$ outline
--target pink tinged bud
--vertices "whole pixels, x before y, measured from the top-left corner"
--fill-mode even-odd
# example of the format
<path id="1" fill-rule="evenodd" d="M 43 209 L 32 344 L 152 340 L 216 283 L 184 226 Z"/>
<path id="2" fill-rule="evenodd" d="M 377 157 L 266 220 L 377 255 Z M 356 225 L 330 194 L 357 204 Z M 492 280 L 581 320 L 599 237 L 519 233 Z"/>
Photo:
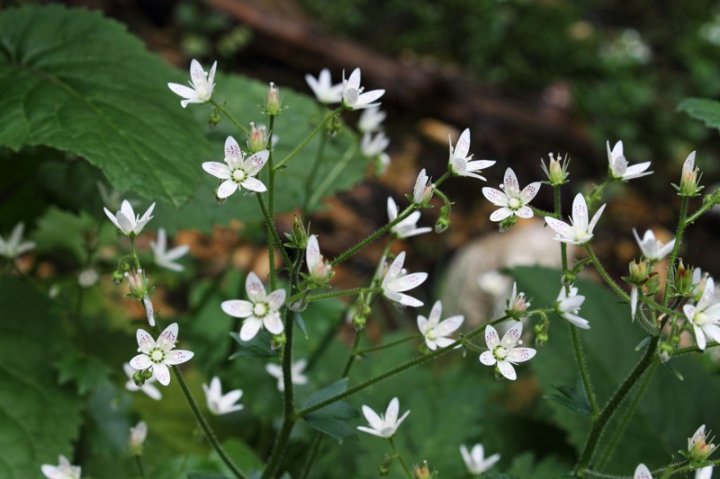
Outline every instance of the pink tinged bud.
<path id="1" fill-rule="evenodd" d="M 281 101 L 278 87 L 272 82 L 270 82 L 267 94 L 266 101 L 265 109 L 266 113 L 272 116 L 278 116 L 281 112 Z"/>
<path id="2" fill-rule="evenodd" d="M 267 149 L 267 135 L 266 130 L 264 126 L 257 127 L 254 122 L 251 122 L 251 130 L 249 139 L 248 144 L 250 149 L 253 153 L 261 151 Z"/>

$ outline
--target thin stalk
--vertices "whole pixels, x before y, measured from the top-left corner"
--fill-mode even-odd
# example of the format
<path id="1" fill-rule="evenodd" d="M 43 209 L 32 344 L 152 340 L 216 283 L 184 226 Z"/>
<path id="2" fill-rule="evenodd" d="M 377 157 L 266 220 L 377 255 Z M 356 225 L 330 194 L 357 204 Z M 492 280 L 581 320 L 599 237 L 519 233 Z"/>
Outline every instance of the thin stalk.
<path id="1" fill-rule="evenodd" d="M 327 122 L 339 112 L 342 108 L 338 108 L 327 113 L 320 123 L 316 126 L 300 144 L 284 158 L 273 168 L 276 170 L 282 168 L 286 163 L 304 149 L 307 145 L 317 134 L 320 131 L 324 128 Z"/>
<path id="2" fill-rule="evenodd" d="M 264 201 L 260 193 L 256 193 L 261 210 L 270 235 L 272 240 L 270 246 L 271 250 L 276 244 L 286 265 L 291 265 L 292 263 L 284 247 L 276 229 L 272 218 L 269 213 Z"/>
<path id="3" fill-rule="evenodd" d="M 245 479 L 244 475 L 227 454 L 207 421 L 201 412 L 188 387 L 183 375 L 178 366 L 172 366 L 173 371 L 177 379 L 191 409 L 197 421 L 203 430 L 204 434 L 223 462 L 230 470 L 236 478 Z"/>
<path id="4" fill-rule="evenodd" d="M 303 218 L 308 216 L 308 207 L 310 204 L 311 191 L 314 183 L 315 177 L 324 158 L 324 151 L 327 140 L 327 134 L 325 134 L 320 137 L 317 153 L 311 168 L 309 176 L 307 178 L 305 186 L 305 195 L 302 209 L 303 215 L 302 213 Z"/>
<path id="5" fill-rule="evenodd" d="M 143 479 L 146 479 L 146 477 L 143 466 L 141 457 L 139 454 L 135 454 L 134 457 L 137 468 L 138 469 L 139 477 Z"/>
<path id="6" fill-rule="evenodd" d="M 608 422 L 612 417 L 619 406 L 633 387 L 652 363 L 657 347 L 659 341 L 659 337 L 653 337 L 644 355 L 610 398 L 593 424 L 575 470 L 581 478 L 584 473 L 586 468 L 589 466 L 600 438 Z"/>
<path id="7" fill-rule="evenodd" d="M 226 116 L 235 126 L 241 130 L 244 134 L 249 135 L 247 128 L 234 118 L 227 110 L 227 109 L 211 99 L 209 101 L 215 108 Z"/>
<path id="8" fill-rule="evenodd" d="M 357 330 L 354 335 L 353 342 L 350 352 L 344 366 L 341 374 L 341 378 L 347 378 L 354 363 L 357 356 L 353 353 L 356 349 L 359 344 L 360 338 L 361 336 Z"/>
<path id="9" fill-rule="evenodd" d="M 319 452 L 323 437 L 321 433 L 316 432 L 309 450 L 308 456 L 307 460 L 299 477 L 299 479 L 306 479 L 308 478 L 313 465 L 318 453 Z"/>
<path id="10" fill-rule="evenodd" d="M 686 221 L 689 200 L 687 196 L 682 196 L 678 221 L 675 236 L 675 242 L 668 262 L 667 271 L 667 275 L 662 303 L 666 307 L 669 299 L 670 288 L 674 285 L 675 265 L 682 242 L 683 236 L 688 223 Z"/>
<path id="11" fill-rule="evenodd" d="M 597 271 L 605 282 L 605 283 L 609 285 L 613 291 L 625 301 L 629 302 L 630 298 L 628 294 L 612 279 L 594 252 L 589 243 L 585 243 L 584 247 Z"/>
<path id="12" fill-rule="evenodd" d="M 295 418 L 300 418 L 336 402 L 351 396 L 363 390 L 398 374 L 406 370 L 430 361 L 452 350 L 456 347 L 462 344 L 464 339 L 470 339 L 478 335 L 484 331 L 485 325 L 475 329 L 463 336 L 444 348 L 440 348 L 432 352 L 412 359 L 403 363 L 398 366 L 353 387 L 349 388 L 345 391 L 329 398 L 314 405 L 299 411 L 295 414 Z M 508 319 L 505 315 L 502 319 Z"/>
<path id="13" fill-rule="evenodd" d="M 670 478 L 672 475 L 684 472 L 689 472 L 701 468 L 690 464 L 685 463 L 672 468 L 665 468 L 669 469 L 659 478 L 662 479 Z M 715 460 L 707 462 L 703 467 L 710 466 L 715 466 L 720 465 L 720 460 Z"/>
<path id="14" fill-rule="evenodd" d="M 272 140 L 275 116 L 269 114 L 269 124 L 267 146 L 269 152 L 268 159 L 268 170 L 269 174 L 268 189 L 268 216 L 273 222 L 267 222 L 268 236 L 272 239 L 274 228 L 274 201 L 275 179 L 275 171 L 273 167 L 273 155 Z M 275 291 L 277 284 L 277 276 L 275 268 L 275 261 L 274 248 L 271 244 L 268 249 L 269 271 L 269 276 L 271 289 Z M 284 247 L 280 241 L 275 242 L 278 248 L 282 249 Z"/>
<path id="15" fill-rule="evenodd" d="M 352 288 L 333 291 L 323 293 L 319 293 L 314 295 L 307 295 L 307 301 L 310 302 L 317 301 L 330 298 L 346 296 L 352 296 L 357 295 L 368 292 L 378 292 L 382 290 L 378 288 L 356 287 L 357 288 Z M 299 299 L 300 295 L 295 295 Z M 291 297 L 291 301 L 292 299 L 295 297 Z"/>
<path id="16" fill-rule="evenodd" d="M 686 218 L 685 222 L 685 226 L 687 227 L 713 208 L 717 203 L 713 202 L 704 203 L 702 206 L 690 216 Z"/>
<path id="17" fill-rule="evenodd" d="M 603 468 L 606 463 L 611 459 L 617 446 L 632 418 L 638 405 L 642 399 L 654 375 L 658 362 L 654 362 L 640 385 L 638 390 L 633 399 L 624 412 L 617 427 L 613 433 L 607 445 L 595 467 L 599 469 Z"/>
<path id="18" fill-rule="evenodd" d="M 406 475 L 409 479 L 413 479 L 414 477 L 411 471 L 401 455 L 397 449 L 392 437 L 389 437 L 388 440 L 390 444 L 395 457 L 397 458 L 401 465 Z"/>
<path id="19" fill-rule="evenodd" d="M 397 340 L 384 344 L 372 347 L 365 348 L 355 349 L 352 354 L 357 356 L 386 349 L 391 348 L 397 345 L 405 343 L 413 340 L 420 339 L 424 336 L 415 334 L 407 337 L 401 338 Z"/>
<path id="20" fill-rule="evenodd" d="M 314 190 L 308 199 L 307 210 L 311 211 L 324 195 L 327 190 L 333 185 L 345 169 L 347 165 L 354 157 L 358 147 L 356 142 L 352 142 L 340 159 L 323 179 L 323 180 Z"/>
<path id="21" fill-rule="evenodd" d="M 705 352 L 697 346 L 690 346 L 688 347 L 680 348 L 673 353 L 672 357 L 680 356 L 692 353 L 701 353 Z M 706 345 L 706 350 L 715 347 L 720 346 L 720 343 L 711 342 Z"/>

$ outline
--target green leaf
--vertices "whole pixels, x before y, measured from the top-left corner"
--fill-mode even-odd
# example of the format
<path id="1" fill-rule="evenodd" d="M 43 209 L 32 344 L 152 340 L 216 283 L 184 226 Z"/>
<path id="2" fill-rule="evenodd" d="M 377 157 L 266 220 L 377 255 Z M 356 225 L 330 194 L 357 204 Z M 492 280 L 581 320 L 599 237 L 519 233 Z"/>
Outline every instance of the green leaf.
<path id="1" fill-rule="evenodd" d="M 104 171 L 109 181 L 120 191 L 134 191 L 150 199 L 163 198 L 177 205 L 187 201 L 195 190 L 200 177 L 199 160 L 207 155 L 207 143 L 200 128 L 179 105 L 179 99 L 165 86 L 168 81 L 186 81 L 187 76 L 174 70 L 155 55 L 149 53 L 138 39 L 128 33 L 123 25 L 86 9 L 72 9 L 51 5 L 7 9 L 0 14 L 0 89 L 3 93 L 0 97 L 0 144 L 17 151 L 26 146 L 43 145 L 78 155 Z"/>
<path id="2" fill-rule="evenodd" d="M 260 358 L 268 358 L 277 356 L 278 352 L 271 349 L 271 335 L 264 331 L 260 331 L 251 341 L 244 341 L 240 339 L 239 333 L 235 332 L 230 333 L 231 337 L 238 343 L 237 350 L 228 358 L 232 360 L 239 358 L 253 357 Z"/>
<path id="3" fill-rule="evenodd" d="M 591 413 L 591 409 L 587 395 L 581 381 L 577 381 L 579 382 L 573 387 L 564 386 L 562 385 L 554 387 L 552 392 L 548 394 L 547 398 L 575 412 L 588 417 Z"/>
<path id="4" fill-rule="evenodd" d="M 72 443 L 77 437 L 81 420 L 80 411 L 82 402 L 67 389 L 57 384 L 56 374 L 51 365 L 65 341 L 60 321 L 54 311 L 52 302 L 27 283 L 8 277 L 0 279 L 0 377 L 0 443 L 2 447 L 0 454 L 0 477 L 11 479 L 21 479 L 38 476 L 40 464 L 56 464 L 58 455 L 62 454 L 71 457 Z"/>
<path id="5" fill-rule="evenodd" d="M 317 391 L 309 396 L 302 408 L 306 409 L 346 391 L 348 384 L 348 378 L 343 378 Z M 322 412 L 325 408 L 318 410 Z"/>
<path id="6" fill-rule="evenodd" d="M 678 110 L 686 112 L 692 118 L 702 121 L 707 127 L 711 128 L 720 129 L 720 102 L 714 100 L 698 98 L 689 98 L 681 102 L 678 106 Z"/>
<path id="7" fill-rule="evenodd" d="M 98 230 L 98 220 L 83 212 L 76 214 L 51 206 L 38 221 L 37 228 L 33 236 L 39 251 L 51 251 L 57 249 L 62 249 L 71 252 L 78 264 L 84 264 L 87 258 L 86 238 L 94 236 Z M 113 233 L 108 227 L 107 233 Z"/>
<path id="8" fill-rule="evenodd" d="M 232 195 L 220 205 L 215 196 L 218 180 L 200 171 L 201 183 L 196 195 L 185 205 L 178 209 L 166 204 L 159 204 L 157 216 L 163 219 L 163 225 L 169 232 L 190 227 L 203 231 L 211 231 L 214 225 L 227 225 L 232 219 L 247 222 L 262 222 L 262 216 L 255 195 L 241 192 Z M 327 139 L 323 162 L 314 176 L 311 192 L 318 200 L 351 187 L 362 179 L 368 166 L 367 160 L 356 154 L 357 140 L 350 131 L 344 130 L 336 136 Z M 274 160 L 276 164 L 298 146 L 315 127 L 325 113 L 311 97 L 281 87 L 283 103 L 287 108 L 275 120 L 274 130 L 278 140 L 273 150 Z M 225 107 L 237 120 L 246 125 L 253 121 L 259 124 L 266 123 L 266 117 L 259 112 L 267 91 L 267 85 L 238 75 L 217 73 L 214 97 L 219 103 L 226 103 Z M 320 132 L 304 149 L 287 163 L 286 167 L 276 173 L 275 211 L 290 212 L 304 204 L 306 187 L 319 146 Z M 240 145 L 244 147 L 247 138 L 231 123 L 225 119 L 214 129 L 207 128 L 207 133 L 212 143 L 210 156 L 201 160 L 222 161 L 225 140 L 228 135 L 234 136 Z M 206 122 L 207 112 L 200 109 L 194 109 L 198 121 Z M 259 178 L 267 184 L 268 165 L 260 173 Z M 318 208 L 321 202 L 315 201 L 312 209 Z"/>
<path id="9" fill-rule="evenodd" d="M 61 358 L 55 363 L 55 367 L 59 370 L 59 383 L 64 384 L 70 382 L 75 383 L 79 395 L 82 395 L 92 390 L 105 381 L 111 371 L 106 365 L 96 358 L 82 353 L 73 349 L 69 349 L 62 353 Z"/>
<path id="10" fill-rule="evenodd" d="M 357 435 L 354 427 L 350 426 L 346 421 L 357 416 L 357 411 L 348 403 L 344 401 L 337 401 L 312 413 L 305 418 L 308 425 L 336 439 L 341 442 L 347 438 L 351 438 L 355 439 Z M 307 408 L 315 405 L 347 390 L 348 382 L 346 377 L 316 392 L 309 396 L 302 408 Z"/>

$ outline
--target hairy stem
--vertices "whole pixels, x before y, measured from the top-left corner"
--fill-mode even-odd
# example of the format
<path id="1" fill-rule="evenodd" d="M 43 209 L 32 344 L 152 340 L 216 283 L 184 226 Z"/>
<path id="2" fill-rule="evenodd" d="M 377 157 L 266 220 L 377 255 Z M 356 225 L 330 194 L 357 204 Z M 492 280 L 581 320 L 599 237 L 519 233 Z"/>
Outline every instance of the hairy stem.
<path id="1" fill-rule="evenodd" d="M 258 200 L 271 240 L 269 247 L 270 250 L 277 246 L 286 265 L 289 267 L 292 263 L 284 247 L 275 227 L 273 218 L 270 215 L 260 192 L 255 194 Z"/>
<path id="2" fill-rule="evenodd" d="M 406 475 L 409 479 L 413 479 L 414 477 L 410 469 L 406 463 L 404 459 L 398 450 L 396 446 L 392 437 L 389 437 L 388 440 L 391 446 L 395 458 L 397 458 L 401 465 Z"/>
<path id="3" fill-rule="evenodd" d="M 321 121 L 308 135 L 299 145 L 277 164 L 274 168 L 276 170 L 281 168 L 291 159 L 295 156 L 306 147 L 309 142 L 323 129 L 328 121 L 335 116 L 340 112 L 341 108 L 338 108 L 327 113 Z"/>
<path id="4" fill-rule="evenodd" d="M 211 99 L 208 101 L 230 121 L 245 134 L 247 135 L 250 133 L 244 125 L 243 125 L 232 116 L 227 109 Z"/>
<path id="5" fill-rule="evenodd" d="M 269 179 L 268 184 L 268 214 L 269 218 L 274 219 L 274 201 L 275 179 L 275 171 L 273 167 L 273 155 L 272 140 L 275 116 L 269 114 L 269 124 L 267 144 L 266 146 L 269 150 L 268 161 L 268 175 Z M 275 249 L 272 244 L 275 243 L 278 249 L 283 249 L 283 245 L 279 240 L 271 242 L 268 249 L 269 275 L 271 289 L 275 290 L 277 286 L 277 276 L 275 266 Z M 268 236 L 272 239 L 275 228 L 273 223 L 267 222 Z"/>
<path id="6" fill-rule="evenodd" d="M 585 243 L 584 247 L 596 270 L 607 285 L 623 300 L 629 302 L 630 298 L 628 294 L 612 279 L 594 252 L 589 243 Z"/>
<path id="7" fill-rule="evenodd" d="M 675 274 L 675 265 L 683 239 L 684 232 L 688 223 L 686 221 L 689 199 L 685 196 L 681 197 L 681 202 L 677 228 L 676 227 L 675 242 L 667 266 L 667 274 L 663 296 L 662 305 L 667 306 L 669 298 L 670 289 L 674 286 Z"/>

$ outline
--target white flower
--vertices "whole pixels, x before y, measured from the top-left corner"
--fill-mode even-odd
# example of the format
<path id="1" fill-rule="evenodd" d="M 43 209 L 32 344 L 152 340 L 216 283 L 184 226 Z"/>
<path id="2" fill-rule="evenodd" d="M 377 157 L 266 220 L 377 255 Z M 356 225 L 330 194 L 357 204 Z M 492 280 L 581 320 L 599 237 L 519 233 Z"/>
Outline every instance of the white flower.
<path id="1" fill-rule="evenodd" d="M 555 240 L 567 243 L 581 245 L 586 243 L 592 239 L 594 228 L 606 206 L 607 205 L 603 204 L 588 223 L 588 210 L 586 202 L 582 194 L 578 193 L 573 201 L 572 216 L 569 224 L 548 216 L 544 217 L 546 222 L 556 233 Z"/>
<path id="2" fill-rule="evenodd" d="M 384 95 L 385 91 L 384 89 L 373 90 L 368 92 L 364 92 L 364 88 L 360 86 L 361 78 L 361 73 L 359 68 L 355 68 L 347 80 L 343 77 L 342 102 L 343 106 L 351 110 L 356 110 L 378 106 L 381 103 L 372 103 Z"/>
<path id="3" fill-rule="evenodd" d="M 98 272 L 93 268 L 88 268 L 81 271 L 78 275 L 78 284 L 83 288 L 88 288 L 92 286 L 98 282 L 99 276 Z"/>
<path id="4" fill-rule="evenodd" d="M 672 251 L 676 240 L 674 239 L 664 245 L 656 239 L 652 230 L 647 230 L 641 240 L 635 229 L 633 229 L 633 233 L 638 244 L 644 256 L 649 260 L 656 261 L 663 259 L 668 254 Z"/>
<path id="5" fill-rule="evenodd" d="M 157 242 L 151 240 L 150 245 L 153 252 L 154 260 L 157 265 L 176 272 L 183 271 L 184 266 L 175 261 L 186 254 L 189 250 L 189 245 L 181 245 L 173 248 L 168 251 L 167 248 L 167 236 L 164 228 L 159 228 L 157 235 Z"/>
<path id="6" fill-rule="evenodd" d="M 692 437 L 688 438 L 688 451 L 691 462 L 700 461 L 704 461 L 713 453 L 717 446 L 712 443 L 708 443 L 709 439 L 705 429 L 705 425 L 701 425 L 695 432 Z"/>
<path id="7" fill-rule="evenodd" d="M 387 115 L 385 112 L 381 111 L 379 107 L 366 108 L 361 115 L 358 124 L 358 129 L 364 133 L 370 133 L 379 130 L 380 126 L 385 119 Z"/>
<path id="8" fill-rule="evenodd" d="M 217 62 L 214 62 L 208 74 L 197 60 L 192 59 L 190 69 L 190 87 L 175 83 L 167 83 L 168 87 L 176 94 L 183 98 L 181 101 L 181 107 L 186 108 L 188 104 L 195 103 L 205 103 L 211 99 L 213 91 L 215 85 L 214 80 L 217 66 Z"/>
<path id="9" fill-rule="evenodd" d="M 80 479 L 81 475 L 81 467 L 72 465 L 64 455 L 59 455 L 59 463 L 57 466 L 51 465 L 42 465 L 41 470 L 45 477 L 49 479 Z"/>
<path id="10" fill-rule="evenodd" d="M 526 298 L 523 292 L 517 293 L 517 286 L 516 282 L 513 282 L 512 291 L 511 295 L 507 302 L 507 308 L 506 310 L 507 314 L 515 318 L 516 319 L 520 319 L 531 305 L 531 304 Z"/>
<path id="11" fill-rule="evenodd" d="M 152 302 L 149 296 L 145 296 L 142 300 L 143 305 L 146 312 L 146 316 L 149 324 L 152 328 L 156 324 L 154 316 L 154 307 Z"/>
<path id="12" fill-rule="evenodd" d="M 211 413 L 217 415 L 222 415 L 242 410 L 244 406 L 237 403 L 243 395 L 243 391 L 238 389 L 230 391 L 223 395 L 221 383 L 219 377 L 213 377 L 208 388 L 207 384 L 202 385 L 206 397 L 207 407 Z"/>
<path id="13" fill-rule="evenodd" d="M 374 135 L 371 133 L 365 133 L 362 138 L 361 143 L 361 153 L 368 158 L 374 158 L 384 153 L 390 142 L 389 138 L 382 132 L 378 132 Z"/>
<path id="14" fill-rule="evenodd" d="M 479 275 L 477 279 L 478 285 L 482 291 L 492 296 L 505 296 L 510 287 L 510 279 L 508 276 L 501 273 L 496 270 L 490 270 Z"/>
<path id="15" fill-rule="evenodd" d="M 307 361 L 303 359 L 292 363 L 291 368 L 291 381 L 293 385 L 306 385 L 309 379 L 303 373 L 307 365 Z M 272 376 L 278 380 L 277 386 L 279 391 L 283 392 L 285 388 L 283 372 L 282 368 L 279 364 L 269 363 L 266 366 L 266 371 Z"/>
<path id="16" fill-rule="evenodd" d="M 420 285 L 427 279 L 428 274 L 424 272 L 407 274 L 403 267 L 405 256 L 405 252 L 401 252 L 395 259 L 387 270 L 381 284 L 384 296 L 390 300 L 406 306 L 419 307 L 423 305 L 422 301 L 403 293 Z"/>
<path id="17" fill-rule="evenodd" d="M 446 347 L 452 344 L 454 340 L 448 336 L 454 332 L 462 325 L 464 318 L 462 315 L 453 316 L 441 321 L 442 307 L 441 301 L 437 300 L 433 306 L 428 318 L 418 314 L 417 321 L 418 328 L 422 334 L 429 349 L 435 350 L 439 347 L 441 348 Z"/>
<path id="18" fill-rule="evenodd" d="M 282 333 L 284 328 L 279 311 L 286 299 L 286 293 L 285 289 L 279 289 L 267 294 L 264 286 L 255 273 L 250 272 L 246 279 L 246 291 L 249 301 L 243 300 L 232 300 L 224 301 L 221 305 L 223 311 L 228 315 L 239 318 L 245 318 L 240 333 L 240 340 L 249 341 L 254 338 L 262 327 L 274 335 Z"/>
<path id="19" fill-rule="evenodd" d="M 680 195 L 687 196 L 696 196 L 704 187 L 698 184 L 701 176 L 699 168 L 695 168 L 695 162 L 696 152 L 692 151 L 687 157 L 683 164 L 680 182 L 678 189 Z"/>
<path id="20" fill-rule="evenodd" d="M 465 445 L 460 445 L 460 451 L 468 472 L 472 475 L 479 475 L 491 469 L 500 459 L 500 454 L 493 454 L 486 459 L 485 456 L 482 444 L 476 444 L 470 452 Z"/>
<path id="21" fill-rule="evenodd" d="M 531 208 L 526 205 L 535 197 L 539 190 L 541 183 L 537 182 L 532 183 L 520 190 L 517 178 L 514 172 L 511 168 L 507 168 L 504 178 L 504 183 L 500 186 L 501 190 L 493 188 L 487 187 L 482 188 L 483 195 L 492 203 L 500 208 L 492 213 L 490 217 L 490 221 L 501 221 L 509 217 L 514 215 L 521 218 L 529 218 L 533 217 L 533 212 Z"/>
<path id="22" fill-rule="evenodd" d="M 606 143 L 609 166 L 610 173 L 613 179 L 617 179 L 622 181 L 626 181 L 648 175 L 652 174 L 652 171 L 646 171 L 650 166 L 651 162 L 645 162 L 630 166 L 623 153 L 623 145 L 622 141 L 618 141 L 611 151 L 609 140 Z"/>
<path id="23" fill-rule="evenodd" d="M 318 101 L 324 104 L 328 104 L 340 102 L 342 98 L 343 84 L 332 85 L 331 74 L 328 69 L 323 69 L 320 73 L 317 79 L 310 74 L 306 74 L 305 79 L 315 95 Z"/>
<path id="24" fill-rule="evenodd" d="M 485 365 L 490 366 L 496 365 L 496 369 L 505 377 L 510 380 L 515 380 L 517 376 L 512 364 L 528 361 L 536 355 L 536 350 L 532 348 L 522 347 L 516 347 L 517 344 L 522 344 L 521 338 L 523 324 L 518 321 L 506 332 L 501 341 L 497 332 L 493 326 L 488 324 L 485 330 L 485 339 L 488 349 L 480 355 L 480 362 Z"/>
<path id="25" fill-rule="evenodd" d="M 330 280 L 333 274 L 331 264 L 325 261 L 320 251 L 318 240 L 316 235 L 311 235 L 308 239 L 306 250 L 306 261 L 310 278 L 313 281 L 317 283 L 324 283 Z"/>
<path id="26" fill-rule="evenodd" d="M 648 468 L 643 464 L 639 464 L 635 470 L 634 474 L 633 479 L 652 479 L 652 476 Z"/>
<path id="27" fill-rule="evenodd" d="M 578 295 L 578 288 L 570 284 L 569 289 L 569 294 L 567 294 L 565 286 L 561 287 L 560 293 L 557 298 L 556 307 L 559 315 L 577 327 L 583 329 L 590 329 L 589 321 L 577 315 L 580 309 L 585 300 L 585 296 L 581 295 Z"/>
<path id="28" fill-rule="evenodd" d="M 426 233 L 432 231 L 432 227 L 425 227 L 417 228 L 417 222 L 419 221 L 421 214 L 419 211 L 415 211 L 398 223 L 393 226 L 390 230 L 399 238 L 406 238 Z M 388 197 L 387 204 L 387 209 L 389 222 L 392 222 L 396 220 L 398 216 L 398 207 L 394 200 L 390 197 Z"/>
<path id="29" fill-rule="evenodd" d="M 180 364 L 189 360 L 194 356 L 193 352 L 186 350 L 175 350 L 174 348 L 177 341 L 178 333 L 178 327 L 177 323 L 171 323 L 160 335 L 156 342 L 151 335 L 142 329 L 138 329 L 136 334 L 137 338 L 139 354 L 132 358 L 129 363 L 132 368 L 141 371 L 151 368 L 154 376 L 160 384 L 167 386 L 170 382 L 170 377 L 169 366 Z"/>
<path id="30" fill-rule="evenodd" d="M 232 136 L 228 136 L 225 143 L 225 154 L 224 163 L 216 162 L 204 162 L 201 167 L 208 173 L 224 181 L 220 185 L 217 191 L 217 198 L 222 199 L 227 198 L 241 187 L 251 191 L 261 193 L 267 191 L 266 186 L 255 177 L 263 167 L 268 159 L 270 153 L 266 150 L 260 151 L 245 158 L 237 142 Z"/>
<path id="31" fill-rule="evenodd" d="M 390 438 L 394 435 L 401 424 L 409 414 L 409 410 L 405 412 L 402 416 L 398 418 L 399 412 L 399 400 L 395 396 L 390 402 L 386 410 L 384 415 L 378 415 L 373 409 L 363 404 L 362 411 L 370 427 L 360 426 L 356 429 L 382 438 Z"/>
<path id="32" fill-rule="evenodd" d="M 429 201 L 432 196 L 433 192 L 434 185 L 429 183 L 429 178 L 424 168 L 419 173 L 416 180 L 413 190 L 413 203 L 417 204 L 421 204 Z"/>
<path id="33" fill-rule="evenodd" d="M 119 211 L 114 215 L 105 207 L 104 211 L 107 216 L 120 231 L 127 236 L 134 236 L 139 234 L 147 223 L 152 219 L 152 213 L 156 204 L 154 203 L 148 208 L 142 216 L 136 216 L 132 206 L 129 201 L 123 200 Z"/>
<path id="34" fill-rule="evenodd" d="M 713 466 L 707 466 L 696 470 L 695 477 L 695 479 L 710 479 L 712 478 Z"/>
<path id="35" fill-rule="evenodd" d="M 691 299 L 697 302 L 703 296 L 708 279 L 711 278 L 707 272 L 703 273 L 701 267 L 697 267 L 693 269 L 691 292 Z M 713 281 L 713 288 L 714 286 L 714 279 Z"/>
<path id="36" fill-rule="evenodd" d="M 141 391 L 154 400 L 160 400 L 162 397 L 160 390 L 152 384 L 156 379 L 154 376 L 147 380 L 139 387 L 132 378 L 137 371 L 131 367 L 129 363 L 123 363 L 123 369 L 128 378 L 125 387 L 127 390 L 132 392 Z"/>
<path id="37" fill-rule="evenodd" d="M 461 134 L 454 148 L 453 149 L 452 140 L 449 136 L 449 163 L 452 173 L 456 175 L 476 178 L 485 181 L 486 179 L 477 173 L 495 164 L 495 161 L 481 160 L 471 161 L 473 155 L 469 155 L 470 141 L 470 131 L 467 127 Z"/>
<path id="38" fill-rule="evenodd" d="M 8 258 L 13 259 L 30 250 L 35 247 L 35 243 L 30 241 L 23 241 L 24 223 L 20 222 L 14 228 L 6 240 L 0 236 L 0 256 L 4 256 Z"/>
<path id="39" fill-rule="evenodd" d="M 715 301 L 714 292 L 715 288 L 714 281 L 711 277 L 707 277 L 705 286 L 702 295 L 696 305 L 686 304 L 683 307 L 683 311 L 688 320 L 692 324 L 698 347 L 702 350 L 705 349 L 707 342 L 706 336 L 717 342 L 720 342 L 720 303 Z"/>
<path id="40" fill-rule="evenodd" d="M 148 430 L 147 425 L 144 421 L 139 421 L 136 426 L 130 428 L 130 435 L 129 442 L 130 448 L 134 455 L 138 455 L 141 453 L 143 445 L 146 439 Z"/>

